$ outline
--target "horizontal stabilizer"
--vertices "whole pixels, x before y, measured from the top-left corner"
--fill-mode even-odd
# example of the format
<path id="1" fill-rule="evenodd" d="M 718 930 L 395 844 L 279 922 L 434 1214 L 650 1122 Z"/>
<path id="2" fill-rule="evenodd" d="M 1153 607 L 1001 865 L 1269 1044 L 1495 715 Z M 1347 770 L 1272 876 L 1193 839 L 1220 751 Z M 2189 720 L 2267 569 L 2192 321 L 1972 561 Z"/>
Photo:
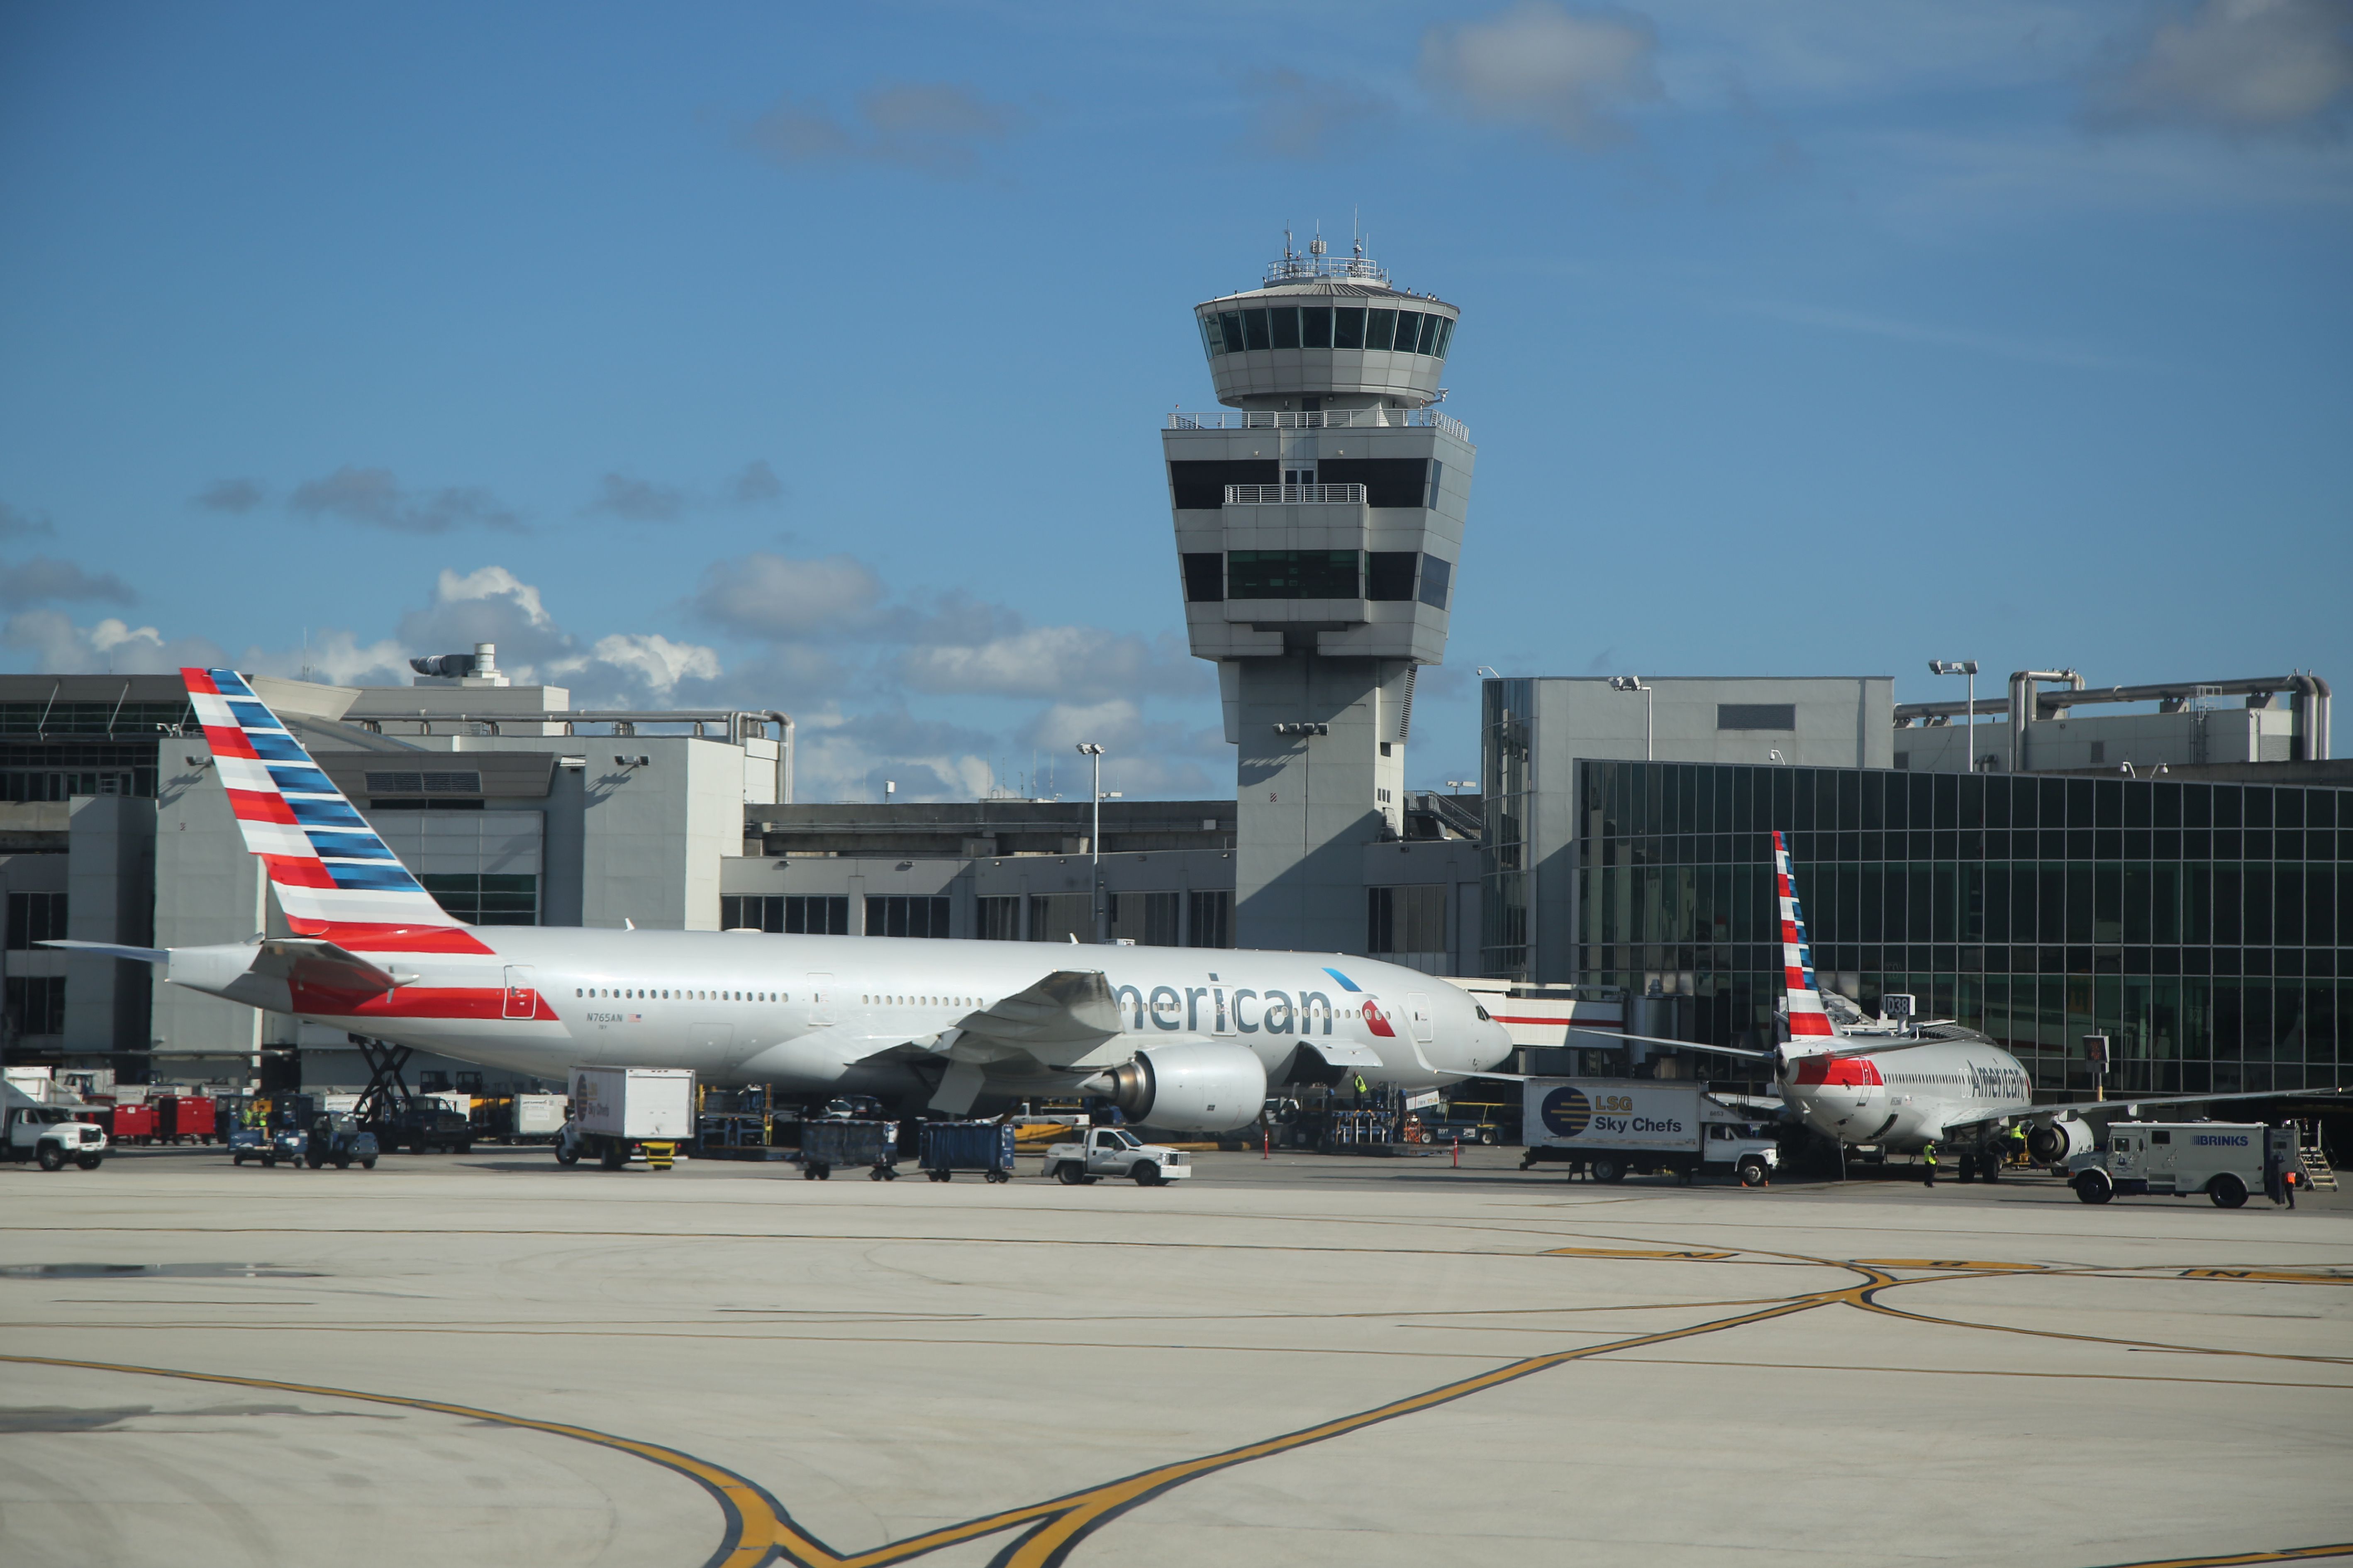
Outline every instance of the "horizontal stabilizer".
<path id="1" fill-rule="evenodd" d="M 130 961 L 160 963 L 167 963 L 170 956 L 168 950 L 163 950 L 75 940 L 56 939 L 36 942 L 35 946 L 95 953 Z"/>
<path id="2" fill-rule="evenodd" d="M 1032 1050 L 1041 1047 L 1090 1048 L 1123 1032 L 1118 1005 L 1103 973 L 1099 971 L 1057 971 L 1018 993 L 957 1021 L 964 1033 Z"/>
<path id="3" fill-rule="evenodd" d="M 251 973 L 273 978 L 281 978 L 299 988 L 380 995 L 391 992 L 412 976 L 396 975 L 323 938 L 266 938 L 257 944 L 260 952 Z"/>

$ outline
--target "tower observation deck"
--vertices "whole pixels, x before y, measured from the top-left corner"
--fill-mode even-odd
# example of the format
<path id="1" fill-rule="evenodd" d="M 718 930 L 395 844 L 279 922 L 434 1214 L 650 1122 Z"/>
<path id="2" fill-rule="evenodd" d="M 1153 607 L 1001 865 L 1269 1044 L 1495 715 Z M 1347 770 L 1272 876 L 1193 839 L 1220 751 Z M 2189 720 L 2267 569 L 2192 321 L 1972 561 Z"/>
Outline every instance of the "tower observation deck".
<path id="1" fill-rule="evenodd" d="M 1239 946 L 1337 952 L 1361 948 L 1366 935 L 1362 847 L 1398 835 L 1416 669 L 1442 661 L 1475 452 L 1464 426 L 1434 407 L 1460 309 L 1398 287 L 1362 252 L 1332 258 L 1320 239 L 1269 266 L 1262 287 L 1198 304 L 1194 316 L 1222 410 L 1170 416 L 1163 437 L 1191 652 L 1219 664 L 1227 739 L 1239 746 L 1236 937 Z"/>

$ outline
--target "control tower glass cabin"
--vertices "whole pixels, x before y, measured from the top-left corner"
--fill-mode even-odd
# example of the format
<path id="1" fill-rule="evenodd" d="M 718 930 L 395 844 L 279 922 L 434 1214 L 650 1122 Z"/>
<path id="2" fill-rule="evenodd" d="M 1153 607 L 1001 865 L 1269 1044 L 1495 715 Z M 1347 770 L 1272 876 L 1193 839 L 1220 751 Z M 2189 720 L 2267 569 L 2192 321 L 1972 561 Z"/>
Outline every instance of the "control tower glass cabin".
<path id="1" fill-rule="evenodd" d="M 1260 288 L 1197 305 L 1197 327 L 1223 411 L 1172 415 L 1163 438 L 1192 653 L 1219 665 L 1228 740 L 1239 745 L 1236 940 L 1242 946 L 1341 952 L 1365 944 L 1363 847 L 1396 837 L 1417 667 L 1442 660 L 1475 453 L 1463 425 L 1434 408 L 1459 308 L 1397 287 L 1364 253 L 1333 258 L 1318 238 L 1304 256 L 1286 250 Z"/>

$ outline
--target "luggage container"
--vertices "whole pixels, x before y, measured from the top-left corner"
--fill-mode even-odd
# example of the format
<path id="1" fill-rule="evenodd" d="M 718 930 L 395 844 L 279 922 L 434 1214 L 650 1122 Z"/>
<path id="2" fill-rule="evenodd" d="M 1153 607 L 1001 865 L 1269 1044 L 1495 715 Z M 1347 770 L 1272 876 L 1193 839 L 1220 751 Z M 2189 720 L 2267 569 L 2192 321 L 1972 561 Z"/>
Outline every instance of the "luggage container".
<path id="1" fill-rule="evenodd" d="M 801 1125 L 801 1156 L 805 1179 L 826 1180 L 836 1167 L 867 1166 L 871 1180 L 896 1180 L 897 1123 L 892 1121 L 828 1119 L 804 1121 Z"/>
<path id="2" fill-rule="evenodd" d="M 922 1124 L 919 1163 L 933 1182 L 946 1182 L 956 1170 L 980 1171 L 989 1183 L 1008 1182 L 1016 1163 L 1017 1134 L 1013 1125 L 993 1121 L 928 1121 Z"/>
<path id="3" fill-rule="evenodd" d="M 171 1095 L 156 1100 L 158 1136 L 174 1142 L 214 1142 L 218 1135 L 218 1124 L 215 1102 L 209 1099 L 198 1096 Z"/>
<path id="4" fill-rule="evenodd" d="M 568 1100 L 564 1095 L 535 1093 L 517 1093 L 512 1097 L 507 1136 L 514 1142 L 551 1140 L 560 1135 L 569 1113 Z"/>
<path id="5" fill-rule="evenodd" d="M 102 1119 L 107 1127 L 111 1142 L 118 1147 L 132 1142 L 146 1143 L 153 1142 L 157 1129 L 156 1109 L 151 1104 L 122 1102 L 111 1107 Z"/>

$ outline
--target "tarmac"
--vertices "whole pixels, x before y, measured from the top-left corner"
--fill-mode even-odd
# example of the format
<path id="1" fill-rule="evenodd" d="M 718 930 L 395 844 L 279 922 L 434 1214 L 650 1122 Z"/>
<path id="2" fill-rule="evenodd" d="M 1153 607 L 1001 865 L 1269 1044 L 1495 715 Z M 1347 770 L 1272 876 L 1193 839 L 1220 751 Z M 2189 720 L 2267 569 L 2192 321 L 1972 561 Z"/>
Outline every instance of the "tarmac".
<path id="1" fill-rule="evenodd" d="M 793 1165 L 687 1161 L 670 1173 L 559 1168 L 543 1150 L 479 1147 L 471 1156 L 388 1155 L 375 1172 L 234 1169 L 219 1149 L 124 1151 L 94 1173 L 0 1167 L 0 1562 L 236 1565 L 724 1564 L 1643 1564 L 2353 1563 L 2353 1201 L 2339 1194 L 2221 1212 L 2202 1200 L 2129 1199 L 2091 1208 L 2046 1176 L 1927 1189 L 1899 1181 L 1598 1184 L 1517 1169 L 1514 1150 L 1397 1160 L 1201 1153 L 1194 1180 L 1156 1188 L 1015 1182 L 803 1181 Z"/>

